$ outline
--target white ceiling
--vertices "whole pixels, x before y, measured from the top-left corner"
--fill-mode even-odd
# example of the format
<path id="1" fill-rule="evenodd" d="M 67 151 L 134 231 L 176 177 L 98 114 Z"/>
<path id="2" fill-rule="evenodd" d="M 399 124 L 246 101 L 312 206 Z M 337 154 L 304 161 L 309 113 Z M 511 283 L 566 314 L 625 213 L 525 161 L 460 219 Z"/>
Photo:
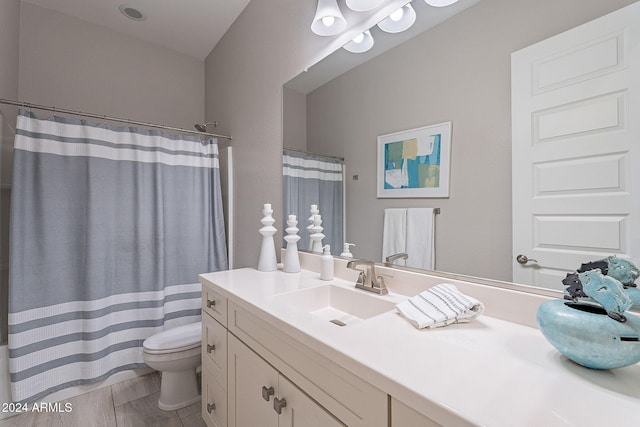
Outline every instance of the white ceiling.
<path id="1" fill-rule="evenodd" d="M 110 29 L 114 31 L 166 47 L 202 60 L 206 57 L 246 6 L 250 0 L 21 0 L 26 2 L 63 13 Z M 122 4 L 137 9 L 147 16 L 143 21 L 134 21 L 124 16 L 118 8 Z"/>

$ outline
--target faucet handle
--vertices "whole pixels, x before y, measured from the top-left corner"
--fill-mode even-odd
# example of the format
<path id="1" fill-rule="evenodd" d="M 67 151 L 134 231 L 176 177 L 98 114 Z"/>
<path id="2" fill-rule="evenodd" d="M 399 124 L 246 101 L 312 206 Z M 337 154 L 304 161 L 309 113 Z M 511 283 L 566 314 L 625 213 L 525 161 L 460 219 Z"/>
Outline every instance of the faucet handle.
<path id="1" fill-rule="evenodd" d="M 366 278 L 366 274 L 364 270 L 356 269 L 359 273 L 358 278 L 356 283 L 361 285 L 365 285 Z"/>
<path id="2" fill-rule="evenodd" d="M 379 294 L 382 295 L 386 295 L 388 294 L 388 290 L 385 283 L 383 275 L 379 275 L 375 281 L 374 285 L 374 289 L 375 288 L 379 289 Z"/>

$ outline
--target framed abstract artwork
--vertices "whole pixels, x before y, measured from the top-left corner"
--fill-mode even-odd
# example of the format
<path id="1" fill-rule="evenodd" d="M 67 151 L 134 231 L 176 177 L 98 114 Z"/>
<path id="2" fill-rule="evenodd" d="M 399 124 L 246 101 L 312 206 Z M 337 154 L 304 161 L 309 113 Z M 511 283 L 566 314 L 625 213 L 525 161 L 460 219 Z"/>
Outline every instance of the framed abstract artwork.
<path id="1" fill-rule="evenodd" d="M 444 198 L 449 197 L 449 183 L 451 140 L 451 121 L 439 124 L 378 136 L 377 198 Z"/>

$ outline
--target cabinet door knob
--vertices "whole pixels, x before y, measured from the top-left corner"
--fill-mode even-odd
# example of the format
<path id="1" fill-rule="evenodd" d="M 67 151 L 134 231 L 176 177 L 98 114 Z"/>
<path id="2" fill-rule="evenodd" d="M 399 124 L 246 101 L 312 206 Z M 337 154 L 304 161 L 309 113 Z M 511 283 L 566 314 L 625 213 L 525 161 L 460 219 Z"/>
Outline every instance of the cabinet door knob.
<path id="1" fill-rule="evenodd" d="M 215 403 L 207 403 L 207 411 L 210 415 L 212 412 L 212 411 L 216 409 L 216 407 Z"/>
<path id="2" fill-rule="evenodd" d="M 283 413 L 282 412 L 282 408 L 286 407 L 286 399 L 284 398 L 280 399 L 276 398 L 274 398 L 273 409 L 279 414 Z"/>
<path id="3" fill-rule="evenodd" d="M 207 300 L 207 308 L 212 308 L 210 307 L 215 306 L 215 300 Z"/>
<path id="4" fill-rule="evenodd" d="M 270 396 L 274 395 L 275 393 L 274 388 L 272 387 L 266 388 L 268 387 L 264 386 L 262 388 L 262 398 L 266 401 L 268 402 L 270 400 Z"/>
<path id="5" fill-rule="evenodd" d="M 215 351 L 215 345 L 211 345 L 207 344 L 207 353 L 212 353 L 210 352 Z"/>

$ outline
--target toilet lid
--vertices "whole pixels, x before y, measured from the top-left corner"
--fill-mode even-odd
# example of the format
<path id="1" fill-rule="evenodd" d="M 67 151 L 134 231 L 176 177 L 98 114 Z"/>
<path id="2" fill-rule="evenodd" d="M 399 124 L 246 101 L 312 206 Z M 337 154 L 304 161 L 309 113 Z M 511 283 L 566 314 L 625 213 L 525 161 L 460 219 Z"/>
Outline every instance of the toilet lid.
<path id="1" fill-rule="evenodd" d="M 144 349 L 156 352 L 161 351 L 173 351 L 191 348 L 201 345 L 201 333 L 202 329 L 201 322 L 196 322 L 189 324 L 171 328 L 147 338 L 143 343 Z"/>

